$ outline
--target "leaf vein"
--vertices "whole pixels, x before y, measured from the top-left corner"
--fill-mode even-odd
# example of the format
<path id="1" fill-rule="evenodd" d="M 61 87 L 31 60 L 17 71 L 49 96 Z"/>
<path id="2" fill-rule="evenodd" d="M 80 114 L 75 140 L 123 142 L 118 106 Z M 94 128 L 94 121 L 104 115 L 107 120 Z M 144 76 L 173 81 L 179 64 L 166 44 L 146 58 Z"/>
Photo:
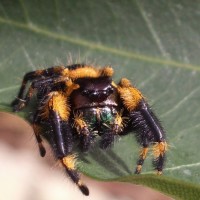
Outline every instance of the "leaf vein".
<path id="1" fill-rule="evenodd" d="M 26 58 L 32 69 L 32 70 L 36 70 L 36 68 L 28 52 L 25 47 L 22 47 L 24 54 Z"/>
<path id="2" fill-rule="evenodd" d="M 0 89 L 0 93 L 10 90 L 13 90 L 19 87 L 18 85 L 14 85 L 16 86 L 12 86 Z"/>
<path id="3" fill-rule="evenodd" d="M 19 22 L 18 22 L 0 17 L 0 23 L 11 25 L 19 28 L 28 30 L 33 32 L 37 34 L 39 34 L 55 39 L 60 40 L 71 43 L 76 45 L 80 45 L 88 48 L 110 53 L 124 57 L 131 59 L 134 59 L 139 60 L 145 62 L 157 64 L 162 65 L 168 65 L 166 66 L 181 68 L 191 70 L 200 71 L 200 66 L 186 63 L 182 63 L 178 61 L 172 60 L 163 59 L 155 57 L 148 56 L 143 54 L 136 53 L 131 51 L 127 51 L 122 49 L 118 49 L 101 44 L 97 44 L 97 43 L 78 38 L 71 37 L 65 34 L 59 34 L 55 32 L 51 32 L 47 30 L 40 27 L 38 27 L 32 24 L 26 24 Z"/>
<path id="4" fill-rule="evenodd" d="M 170 57 L 168 53 L 166 51 L 156 31 L 156 30 L 153 25 L 150 19 L 147 15 L 146 11 L 144 9 L 137 0 L 136 2 L 137 4 L 142 17 L 143 17 L 145 23 L 146 23 L 148 30 L 149 28 L 150 35 L 151 33 L 153 40 L 154 38 L 155 43 L 163 56 L 168 59 L 170 59 Z"/>
<path id="5" fill-rule="evenodd" d="M 169 168 L 165 168 L 166 171 L 169 171 L 178 170 L 182 168 L 188 168 L 193 167 L 200 166 L 200 162 L 196 163 L 189 164 L 183 165 L 181 165 Z"/>
<path id="6" fill-rule="evenodd" d="M 197 87 L 197 88 L 193 90 L 186 96 L 174 106 L 169 110 L 160 116 L 161 117 L 165 117 L 171 113 L 175 110 L 182 106 L 182 104 L 184 104 L 187 100 L 193 96 L 193 94 L 195 94 L 200 88 L 200 87 Z"/>
<path id="7" fill-rule="evenodd" d="M 23 11 L 24 17 L 26 21 L 26 23 L 28 23 L 29 25 L 30 21 L 30 20 L 28 12 L 26 8 L 23 0 L 19 0 L 20 3 Z"/>

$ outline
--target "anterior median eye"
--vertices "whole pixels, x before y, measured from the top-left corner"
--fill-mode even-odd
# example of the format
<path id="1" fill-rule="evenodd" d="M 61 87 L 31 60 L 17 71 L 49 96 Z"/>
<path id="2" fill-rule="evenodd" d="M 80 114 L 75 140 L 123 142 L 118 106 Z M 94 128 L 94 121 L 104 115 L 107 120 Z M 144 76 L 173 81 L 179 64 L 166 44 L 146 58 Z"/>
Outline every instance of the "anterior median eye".
<path id="1" fill-rule="evenodd" d="M 109 85 L 107 89 L 106 87 L 106 91 L 110 94 L 113 93 L 114 89 L 110 86 Z"/>
<path id="2" fill-rule="evenodd" d="M 91 92 L 90 91 L 85 89 L 85 90 L 82 91 L 82 95 L 86 96 L 87 95 Z"/>

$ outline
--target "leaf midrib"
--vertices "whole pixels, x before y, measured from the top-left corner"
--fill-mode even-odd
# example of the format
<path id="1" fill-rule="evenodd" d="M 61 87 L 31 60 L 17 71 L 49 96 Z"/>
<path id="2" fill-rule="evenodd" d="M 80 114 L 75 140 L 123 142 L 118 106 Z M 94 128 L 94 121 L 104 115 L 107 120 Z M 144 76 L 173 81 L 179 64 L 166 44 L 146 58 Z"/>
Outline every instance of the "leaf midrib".
<path id="1" fill-rule="evenodd" d="M 110 53 L 131 59 L 133 59 L 149 63 L 159 64 L 159 66 L 168 65 L 166 66 L 180 68 L 197 71 L 200 71 L 200 67 L 199 65 L 195 65 L 184 63 L 174 60 L 160 59 L 162 58 L 148 56 L 143 54 L 136 53 L 131 51 L 127 51 L 122 49 L 118 49 L 104 45 L 105 44 L 99 44 L 89 41 L 78 38 L 71 37 L 65 34 L 59 34 L 55 32 L 50 32 L 50 31 L 43 28 L 37 26 L 31 23 L 27 23 L 27 24 L 7 19 L 0 17 L 0 23 L 11 25 L 19 28 L 28 30 L 33 32 L 37 34 L 43 35 L 54 39 L 61 40 L 67 42 L 69 42 L 73 44 L 97 50 Z"/>

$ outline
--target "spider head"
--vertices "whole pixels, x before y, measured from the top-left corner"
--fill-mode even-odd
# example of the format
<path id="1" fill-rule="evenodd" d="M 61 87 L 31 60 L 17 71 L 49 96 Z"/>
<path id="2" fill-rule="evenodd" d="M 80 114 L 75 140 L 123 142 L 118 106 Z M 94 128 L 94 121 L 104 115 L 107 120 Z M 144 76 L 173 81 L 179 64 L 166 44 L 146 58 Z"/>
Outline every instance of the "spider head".
<path id="1" fill-rule="evenodd" d="M 79 84 L 80 88 L 81 94 L 89 99 L 93 102 L 101 102 L 107 99 L 109 95 L 111 95 L 113 92 L 113 88 L 111 84 L 112 80 L 110 77 L 100 77 L 96 78 L 81 78 L 76 80 L 76 83 Z"/>

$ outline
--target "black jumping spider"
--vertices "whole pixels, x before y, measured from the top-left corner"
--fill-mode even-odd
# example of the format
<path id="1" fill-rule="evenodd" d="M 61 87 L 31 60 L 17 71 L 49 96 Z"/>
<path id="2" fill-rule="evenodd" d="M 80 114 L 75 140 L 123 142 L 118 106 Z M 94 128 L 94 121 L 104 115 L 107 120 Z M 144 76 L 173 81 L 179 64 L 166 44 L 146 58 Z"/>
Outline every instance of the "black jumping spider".
<path id="1" fill-rule="evenodd" d="M 154 161 L 154 165 L 158 175 L 162 173 L 167 145 L 164 132 L 162 127 L 158 120 L 148 105 L 140 91 L 131 85 L 130 81 L 124 78 L 117 85 L 112 81 L 113 69 L 108 66 L 99 69 L 92 66 L 81 64 L 75 64 L 68 66 L 59 66 L 27 73 L 24 77 L 18 96 L 12 103 L 13 108 L 15 112 L 19 111 L 27 106 L 34 93 L 36 94 L 37 102 L 33 119 L 32 124 L 36 138 L 38 143 L 41 156 L 45 156 L 46 151 L 43 145 L 41 135 L 45 136 L 51 144 L 56 157 L 60 160 L 67 173 L 73 181 L 85 195 L 89 195 L 89 190 L 81 181 L 75 165 L 75 157 L 72 151 L 74 140 L 74 136 L 78 137 L 80 143 L 80 147 L 83 152 L 88 150 L 96 135 L 101 136 L 100 145 L 101 149 L 105 149 L 111 145 L 117 135 L 123 135 L 135 130 L 137 134 L 137 138 L 142 147 L 136 167 L 135 173 L 139 174 L 147 154 L 149 145 L 153 143 Z M 30 82 L 30 86 L 26 85 Z M 28 86 L 28 92 L 26 92 Z"/>

